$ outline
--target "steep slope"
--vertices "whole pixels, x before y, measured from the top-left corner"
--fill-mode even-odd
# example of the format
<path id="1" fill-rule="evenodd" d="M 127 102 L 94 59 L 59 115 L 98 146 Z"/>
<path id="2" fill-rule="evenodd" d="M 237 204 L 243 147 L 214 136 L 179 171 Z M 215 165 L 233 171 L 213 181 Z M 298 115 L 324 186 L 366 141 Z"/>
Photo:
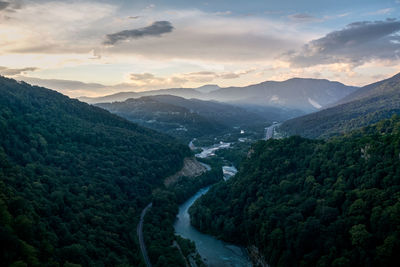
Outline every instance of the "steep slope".
<path id="1" fill-rule="evenodd" d="M 400 116 L 390 120 L 386 120 L 345 137 L 337 138 L 326 141 L 305 139 L 297 136 L 279 140 L 261 141 L 254 145 L 247 158 L 241 166 L 237 175 L 226 182 L 220 182 L 194 204 L 190 210 L 192 223 L 201 231 L 213 234 L 225 240 L 249 246 L 256 246 L 271 266 L 398 266 L 397 256 L 400 251 L 400 163 L 399 159 L 400 125 Z"/>
<path id="2" fill-rule="evenodd" d="M 216 135 L 231 130 L 234 126 L 253 125 L 267 123 L 267 119 L 259 115 L 238 107 L 222 103 L 193 99 L 189 99 L 168 95 L 151 96 L 143 97 L 137 99 L 129 99 L 123 102 L 105 103 L 101 103 L 97 105 L 123 117 L 140 124 L 172 135 L 187 140 L 191 140 L 192 138 L 207 135 Z"/>
<path id="3" fill-rule="evenodd" d="M 70 263 L 80 264 L 84 266 L 114 266 L 121 265 L 138 266 L 141 262 L 135 231 L 140 211 L 150 200 L 152 191 L 155 187 L 163 184 L 163 179 L 181 169 L 183 158 L 191 153 L 187 147 L 177 144 L 172 138 L 138 126 L 99 108 L 69 98 L 53 91 L 0 77 L 0 244 L 1 248 L 0 261 L 5 267 L 13 263 L 19 266 L 61 266 Z"/>
<path id="4" fill-rule="evenodd" d="M 383 94 L 389 93 L 390 91 L 394 91 L 400 82 L 400 72 L 392 77 L 364 86 L 345 97 L 339 101 L 338 101 L 336 105 L 346 103 L 364 98 L 376 96 Z"/>
<path id="5" fill-rule="evenodd" d="M 291 135 L 296 134 L 311 138 L 322 137 L 327 137 L 351 131 L 351 130 L 374 123 L 385 118 L 389 118 L 394 114 L 400 114 L 400 76 L 399 74 L 390 78 L 361 88 L 341 101 L 339 105 L 314 113 L 290 120 L 282 124 L 280 130 Z"/>

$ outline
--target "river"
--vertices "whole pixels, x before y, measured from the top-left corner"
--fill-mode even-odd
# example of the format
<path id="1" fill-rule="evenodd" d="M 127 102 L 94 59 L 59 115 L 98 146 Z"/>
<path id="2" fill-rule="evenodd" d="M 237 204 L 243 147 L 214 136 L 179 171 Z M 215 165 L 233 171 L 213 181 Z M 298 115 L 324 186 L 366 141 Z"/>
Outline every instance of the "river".
<path id="1" fill-rule="evenodd" d="M 219 240 L 210 235 L 203 234 L 190 225 L 190 217 L 188 211 L 191 205 L 200 197 L 208 191 L 209 187 L 207 187 L 200 190 L 193 196 L 179 207 L 179 212 L 177 216 L 177 219 L 174 225 L 175 233 L 183 237 L 191 240 L 195 242 L 197 250 L 208 266 L 215 267 L 228 267 L 232 266 L 237 267 L 243 267 L 252 266 L 251 262 L 248 257 L 245 249 Z M 202 152 L 195 155 L 198 158 L 206 158 L 215 155 L 215 151 L 219 149 L 225 149 L 230 148 L 230 143 L 220 142 L 209 147 L 202 147 Z M 232 165 L 222 166 L 223 173 L 223 177 L 225 181 L 229 179 L 237 173 L 237 169 Z M 196 149 L 193 143 L 195 139 L 190 142 L 189 147 L 192 149 Z"/>
<path id="2" fill-rule="evenodd" d="M 195 155 L 198 158 L 205 158 L 216 155 L 215 154 L 215 150 L 216 151 L 220 149 L 224 149 L 229 148 L 231 144 L 230 143 L 226 143 L 221 141 L 219 144 L 216 144 L 210 147 L 202 147 L 202 152 Z M 190 145 L 193 145 L 192 141 L 189 145 L 189 147 L 191 147 Z"/>
<path id="3" fill-rule="evenodd" d="M 236 266 L 234 267 L 253 266 L 247 256 L 245 249 L 219 240 L 209 235 L 203 234 L 191 226 L 188 210 L 193 203 L 200 197 L 208 191 L 209 187 L 207 187 L 200 190 L 193 196 L 179 207 L 179 212 L 174 226 L 176 234 L 195 242 L 197 250 L 208 266 L 215 267 Z"/>

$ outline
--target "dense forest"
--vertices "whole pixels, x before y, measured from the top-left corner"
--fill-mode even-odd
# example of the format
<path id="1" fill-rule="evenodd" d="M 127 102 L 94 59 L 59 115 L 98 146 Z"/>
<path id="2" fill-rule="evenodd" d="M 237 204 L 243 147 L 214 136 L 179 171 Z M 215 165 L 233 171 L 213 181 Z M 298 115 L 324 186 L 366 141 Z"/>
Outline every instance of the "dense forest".
<path id="1" fill-rule="evenodd" d="M 299 135 L 309 138 L 328 138 L 332 136 L 348 133 L 356 129 L 370 125 L 384 119 L 389 119 L 395 114 L 400 114 L 400 97 L 399 93 L 400 85 L 400 73 L 390 78 L 376 83 L 365 86 L 359 89 L 352 94 L 344 98 L 335 106 L 307 115 L 289 120 L 283 123 L 280 127 L 280 131 L 288 135 Z"/>
<path id="2" fill-rule="evenodd" d="M 69 98 L 53 91 L 0 77 L 0 258 L 1 266 L 78 266 L 137 266 L 141 264 L 141 257 L 136 235 L 136 227 L 141 210 L 152 200 L 152 191 L 157 187 L 163 185 L 163 179 L 179 170 L 182 166 L 183 158 L 192 154 L 186 146 L 180 145 L 170 137 L 138 126 L 99 108 Z"/>
<path id="3" fill-rule="evenodd" d="M 214 186 L 190 208 L 191 222 L 201 231 L 212 234 L 222 239 L 247 246 L 252 245 L 257 246 L 271 266 L 399 266 L 397 257 L 400 251 L 400 117 L 394 117 L 344 136 L 326 140 L 311 140 L 296 136 L 279 140 L 258 141 L 252 148 L 241 166 L 237 175 L 226 182 L 221 182 Z"/>

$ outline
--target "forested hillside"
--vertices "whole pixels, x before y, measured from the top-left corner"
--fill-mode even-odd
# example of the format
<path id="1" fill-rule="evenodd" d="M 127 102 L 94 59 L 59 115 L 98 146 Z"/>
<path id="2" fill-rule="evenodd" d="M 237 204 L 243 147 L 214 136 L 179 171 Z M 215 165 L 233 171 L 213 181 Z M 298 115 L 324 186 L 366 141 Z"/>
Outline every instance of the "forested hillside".
<path id="1" fill-rule="evenodd" d="M 214 136 L 232 132 L 233 127 L 256 126 L 263 132 L 264 127 L 274 120 L 269 114 L 261 115 L 261 112 L 255 113 L 239 107 L 223 103 L 212 101 L 206 101 L 195 99 L 187 99 L 180 97 L 169 95 L 145 96 L 137 99 L 129 99 L 123 102 L 101 103 L 96 105 L 112 112 L 139 124 L 174 136 L 188 142 L 194 138 L 205 136 Z"/>
<path id="2" fill-rule="evenodd" d="M 77 266 L 71 264 L 80 264 L 84 266 L 140 266 L 141 258 L 136 236 L 136 227 L 141 209 L 150 201 L 152 190 L 162 184 L 164 178 L 180 169 L 184 157 L 190 155 L 189 149 L 167 136 L 138 126 L 101 109 L 69 98 L 53 91 L 0 77 L 0 261 L 2 266 L 66 266 Z"/>
<path id="3" fill-rule="evenodd" d="M 395 117 L 339 138 L 331 139 L 327 141 L 305 139 L 297 136 L 279 140 L 260 141 L 254 145 L 236 176 L 211 188 L 209 192 L 197 201 L 190 211 L 192 222 L 201 231 L 213 234 L 225 240 L 249 246 L 254 245 L 258 247 L 271 266 L 397 266 L 400 245 L 400 117 Z"/>
<path id="4" fill-rule="evenodd" d="M 339 105 L 307 115 L 289 120 L 283 123 L 280 128 L 281 131 L 289 135 L 299 135 L 310 138 L 325 138 L 336 135 L 350 132 L 351 131 L 377 122 L 383 119 L 387 119 L 396 114 L 400 114 L 400 73 L 390 78 L 376 83 L 363 87 L 343 99 L 338 103 Z"/>
<path id="5" fill-rule="evenodd" d="M 166 133 L 188 142 L 195 137 L 220 133 L 228 131 L 228 127 L 215 119 L 216 118 L 207 118 L 197 113 L 192 111 L 186 107 L 174 104 L 169 101 L 163 101 L 156 97 L 144 97 L 137 99 L 129 99 L 123 102 L 104 103 L 96 104 L 96 105 L 136 123 L 149 128 Z M 172 96 L 166 96 L 164 97 L 179 98 Z M 189 102 L 191 101 L 181 98 L 185 101 Z"/>

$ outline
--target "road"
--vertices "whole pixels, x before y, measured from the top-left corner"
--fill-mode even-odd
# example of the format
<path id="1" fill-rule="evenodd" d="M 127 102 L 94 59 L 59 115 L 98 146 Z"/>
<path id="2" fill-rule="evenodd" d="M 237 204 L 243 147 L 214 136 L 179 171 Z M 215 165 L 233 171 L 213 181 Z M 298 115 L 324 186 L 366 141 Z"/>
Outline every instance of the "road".
<path id="1" fill-rule="evenodd" d="M 143 236 L 143 226 L 144 216 L 145 216 L 147 211 L 152 207 L 152 203 L 150 203 L 143 209 L 141 214 L 139 223 L 137 227 L 137 233 L 139 241 L 141 251 L 145 262 L 147 266 L 148 267 L 152 267 L 152 265 L 149 259 L 146 248 Z"/>

